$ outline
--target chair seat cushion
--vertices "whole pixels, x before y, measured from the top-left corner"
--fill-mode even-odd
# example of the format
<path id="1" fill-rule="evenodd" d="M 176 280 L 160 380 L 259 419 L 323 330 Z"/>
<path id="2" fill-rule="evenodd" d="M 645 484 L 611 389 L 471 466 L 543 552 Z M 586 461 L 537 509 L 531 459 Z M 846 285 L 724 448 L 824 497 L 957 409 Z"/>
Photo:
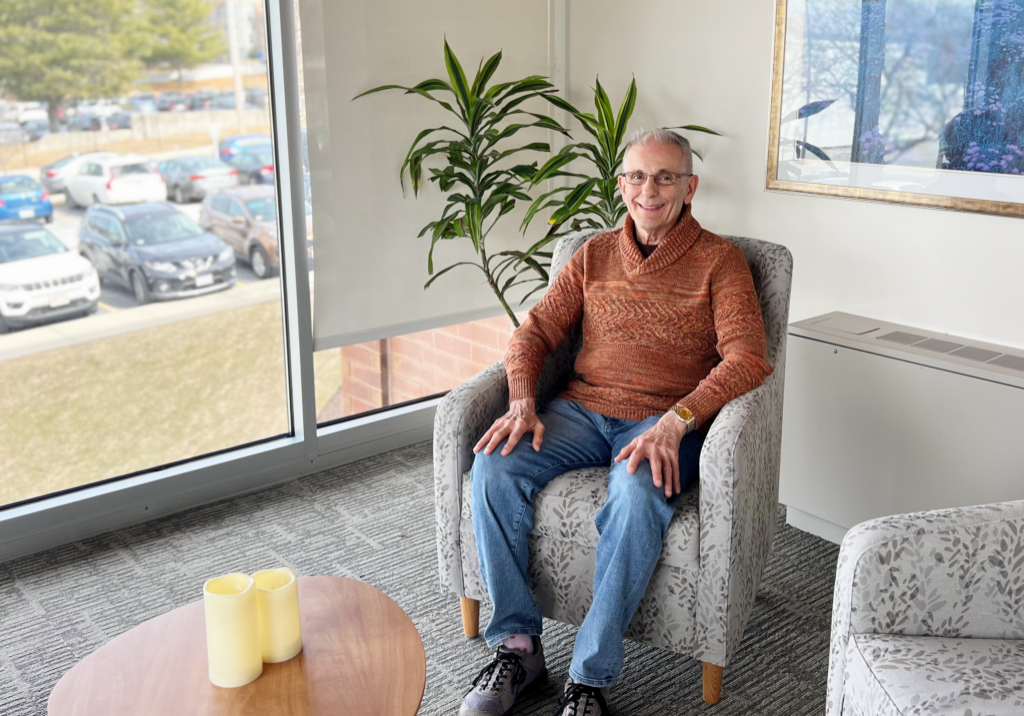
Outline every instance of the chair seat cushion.
<path id="1" fill-rule="evenodd" d="M 607 496 L 608 468 L 585 468 L 567 472 L 551 481 L 534 499 L 535 515 L 532 537 L 574 543 L 585 548 L 596 548 L 599 536 L 594 521 Z M 693 486 L 681 495 L 664 541 L 660 562 L 687 571 L 696 572 L 699 564 L 699 495 L 697 486 Z M 471 523 L 471 478 L 468 470 L 463 476 L 462 519 Z"/>
<path id="2" fill-rule="evenodd" d="M 874 634 L 857 634 L 851 636 L 847 649 L 847 669 L 843 700 L 842 716 L 906 716 L 931 715 L 1018 716 L 1024 713 L 1024 640 L 972 639 Z"/>

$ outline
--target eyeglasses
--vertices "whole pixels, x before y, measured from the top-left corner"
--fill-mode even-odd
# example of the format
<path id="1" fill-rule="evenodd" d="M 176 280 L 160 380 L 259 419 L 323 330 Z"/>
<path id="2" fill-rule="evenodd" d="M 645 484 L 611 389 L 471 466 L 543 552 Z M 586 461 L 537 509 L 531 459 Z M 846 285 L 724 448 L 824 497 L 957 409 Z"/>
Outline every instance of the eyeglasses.
<path id="1" fill-rule="evenodd" d="M 659 186 L 669 186 L 674 185 L 680 178 L 693 176 L 693 173 L 683 173 L 661 172 L 655 175 L 649 175 L 643 172 L 637 171 L 622 174 L 626 182 L 632 185 L 644 185 L 649 176 L 653 176 L 655 184 Z"/>

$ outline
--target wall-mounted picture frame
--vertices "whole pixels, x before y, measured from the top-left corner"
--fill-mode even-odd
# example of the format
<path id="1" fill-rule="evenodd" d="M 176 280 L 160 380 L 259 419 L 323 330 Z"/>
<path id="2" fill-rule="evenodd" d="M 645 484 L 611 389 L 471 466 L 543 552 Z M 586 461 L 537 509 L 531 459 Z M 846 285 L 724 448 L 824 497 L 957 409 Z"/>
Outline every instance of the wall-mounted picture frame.
<path id="1" fill-rule="evenodd" d="M 766 190 L 879 201 L 1024 218 L 1024 0 L 777 0 Z"/>

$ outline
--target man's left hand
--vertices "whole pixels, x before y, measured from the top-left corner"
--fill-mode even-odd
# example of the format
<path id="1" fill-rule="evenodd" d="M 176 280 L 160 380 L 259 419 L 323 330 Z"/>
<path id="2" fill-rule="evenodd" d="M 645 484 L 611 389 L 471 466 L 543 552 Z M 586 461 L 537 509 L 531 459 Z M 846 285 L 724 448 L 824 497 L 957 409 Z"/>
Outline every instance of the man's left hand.
<path id="1" fill-rule="evenodd" d="M 686 432 L 686 424 L 678 419 L 673 412 L 668 412 L 656 424 L 625 446 L 615 458 L 616 463 L 628 458 L 627 471 L 631 474 L 635 473 L 644 457 L 650 461 L 654 485 L 660 489 L 663 485 L 666 498 L 681 493 L 680 472 L 678 460 L 680 443 Z"/>

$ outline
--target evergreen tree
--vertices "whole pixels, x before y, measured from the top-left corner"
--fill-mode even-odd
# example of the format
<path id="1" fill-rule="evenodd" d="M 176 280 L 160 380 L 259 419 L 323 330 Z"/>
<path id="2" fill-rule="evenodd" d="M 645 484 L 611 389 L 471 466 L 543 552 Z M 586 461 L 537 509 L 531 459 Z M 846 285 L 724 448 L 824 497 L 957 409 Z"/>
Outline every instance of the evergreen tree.
<path id="1" fill-rule="evenodd" d="M 141 63 L 134 57 L 142 28 L 135 0 L 0 0 L 0 89 L 20 101 L 47 101 L 51 130 L 58 131 L 57 112 L 64 103 L 72 99 L 116 96 L 124 92 L 141 71 Z"/>
<path id="2" fill-rule="evenodd" d="M 214 5 L 208 0 L 143 0 L 143 4 L 150 45 L 142 54 L 143 61 L 150 66 L 166 65 L 177 70 L 180 85 L 183 70 L 215 59 L 227 53 L 227 46 L 222 32 L 207 21 Z"/>

